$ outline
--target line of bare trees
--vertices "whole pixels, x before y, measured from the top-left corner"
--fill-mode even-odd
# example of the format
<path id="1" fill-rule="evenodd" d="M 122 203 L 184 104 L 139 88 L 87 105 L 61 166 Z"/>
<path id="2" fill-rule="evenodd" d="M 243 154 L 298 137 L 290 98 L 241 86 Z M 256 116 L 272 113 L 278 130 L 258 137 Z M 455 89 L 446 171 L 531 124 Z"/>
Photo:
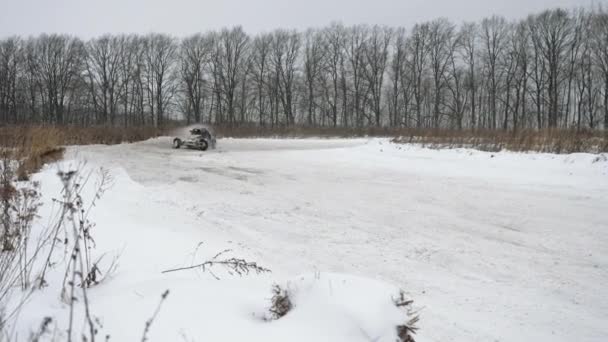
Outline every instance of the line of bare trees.
<path id="1" fill-rule="evenodd" d="M 94 125 L 162 125 L 168 120 L 237 125 L 287 126 L 292 125 L 357 127 L 379 126 L 464 129 L 471 128 L 514 130 L 525 128 L 608 128 L 608 12 L 596 8 L 572 10 L 553 9 L 512 22 L 497 16 L 457 26 L 445 18 L 418 24 L 410 29 L 360 25 L 347 27 L 339 24 L 303 32 L 281 30 L 250 36 L 239 27 L 177 39 L 166 34 L 132 35 L 107 35 L 86 41 L 67 35 L 42 35 L 30 38 L 9 37 L 0 40 L 0 122 L 4 124 L 27 123 Z"/>

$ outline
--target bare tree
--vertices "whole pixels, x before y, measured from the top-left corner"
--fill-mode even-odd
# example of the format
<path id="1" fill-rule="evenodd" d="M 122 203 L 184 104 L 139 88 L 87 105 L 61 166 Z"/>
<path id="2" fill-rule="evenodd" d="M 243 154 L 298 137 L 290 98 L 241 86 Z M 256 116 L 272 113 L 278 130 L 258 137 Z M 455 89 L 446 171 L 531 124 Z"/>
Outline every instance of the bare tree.
<path id="1" fill-rule="evenodd" d="M 126 47 L 120 37 L 105 35 L 98 39 L 94 39 L 87 43 L 87 50 L 86 66 L 88 82 L 91 93 L 92 102 L 96 112 L 101 115 L 97 119 L 97 123 L 104 124 L 108 123 L 114 126 L 116 118 L 119 97 L 120 85 L 120 64 L 124 54 L 123 51 Z"/>
<path id="2" fill-rule="evenodd" d="M 454 35 L 454 27 L 450 22 L 445 19 L 439 19 L 430 23 L 429 36 L 429 56 L 430 60 L 433 84 L 433 99 L 432 122 L 434 128 L 438 128 L 440 123 L 441 109 L 443 91 L 446 85 L 446 75 L 450 61 L 455 62 L 452 58 L 454 53 L 455 47 L 458 42 Z"/>
<path id="3" fill-rule="evenodd" d="M 430 28 L 428 22 L 420 25 L 415 25 L 409 40 L 409 45 L 411 59 L 410 63 L 412 72 L 413 83 L 412 83 L 416 108 L 416 127 L 419 128 L 423 126 L 422 114 L 423 110 L 423 87 L 424 87 L 423 83 L 428 63 L 429 53 L 430 52 L 429 45 Z"/>
<path id="4" fill-rule="evenodd" d="M 446 101 L 445 105 L 448 109 L 450 113 L 449 127 L 452 129 L 462 129 L 466 107 L 469 99 L 466 92 L 466 79 L 468 70 L 466 64 L 461 60 L 464 55 L 466 59 L 467 53 L 459 50 L 464 50 L 465 43 L 462 30 L 456 36 L 452 45 L 452 50 L 448 56 L 449 64 L 446 77 L 445 75 L 447 88 L 449 89 L 451 101 Z"/>
<path id="5" fill-rule="evenodd" d="M 574 86 L 576 74 L 576 65 L 582 61 L 582 54 L 588 53 L 588 50 L 584 48 L 585 43 L 584 40 L 589 39 L 589 35 L 588 24 L 590 16 L 587 16 L 583 10 L 574 11 L 572 17 L 572 38 L 570 39 L 570 43 L 567 49 L 567 61 L 565 67 L 565 76 L 567 80 L 567 86 L 564 90 L 566 95 L 566 102 L 564 106 L 564 117 L 562 121 L 562 126 L 567 128 L 572 120 L 570 114 L 572 110 Z"/>
<path id="6" fill-rule="evenodd" d="M 258 116 L 258 122 L 260 126 L 264 125 L 269 105 L 267 86 L 268 75 L 270 71 L 270 53 L 272 41 L 272 36 L 268 34 L 262 34 L 255 38 L 252 45 L 252 60 L 253 66 L 251 70 L 253 77 L 252 79 L 256 90 L 256 97 Z"/>
<path id="7" fill-rule="evenodd" d="M 211 62 L 211 54 L 213 50 L 213 40 L 208 36 L 204 36 L 200 34 L 196 34 L 183 40 L 180 47 L 180 72 L 186 105 L 186 111 L 185 115 L 188 123 L 192 121 L 199 123 L 202 122 L 203 106 L 203 102 L 207 85 L 207 81 L 205 77 L 205 72 L 207 64 Z"/>
<path id="8" fill-rule="evenodd" d="M 463 59 L 467 66 L 467 78 L 466 85 L 470 100 L 470 111 L 471 123 L 470 121 L 471 128 L 476 128 L 477 124 L 476 105 L 476 100 L 478 83 L 477 68 L 478 68 L 477 61 L 478 52 L 477 48 L 479 43 L 479 29 L 477 23 L 466 23 L 461 27 L 460 34 L 460 40 L 462 48 L 461 51 L 463 55 Z"/>
<path id="9" fill-rule="evenodd" d="M 369 27 L 362 25 L 351 27 L 349 30 L 345 52 L 347 57 L 352 81 L 352 88 L 353 106 L 355 125 L 360 128 L 363 124 L 363 114 L 362 103 L 365 95 L 363 90 L 364 82 L 364 75 L 366 66 L 365 51 L 365 43 L 369 34 Z"/>
<path id="10" fill-rule="evenodd" d="M 499 60 L 504 52 L 507 38 L 507 25 L 506 20 L 502 17 L 494 16 L 488 19 L 484 19 L 481 24 L 481 34 L 483 42 L 483 59 L 485 72 L 489 83 L 489 110 L 491 116 L 489 122 L 492 129 L 497 128 L 497 96 L 499 85 L 501 78 L 500 69 L 498 65 Z"/>
<path id="11" fill-rule="evenodd" d="M 407 58 L 406 35 L 404 28 L 400 28 L 395 31 L 395 38 L 393 41 L 393 51 L 390 65 L 389 76 L 390 81 L 389 122 L 389 126 L 399 126 L 403 125 L 407 126 L 408 122 L 408 114 L 409 92 L 408 85 L 411 83 L 407 79 Z"/>
<path id="12" fill-rule="evenodd" d="M 119 94 L 120 100 L 122 107 L 122 112 L 125 126 L 137 123 L 138 119 L 134 117 L 134 113 L 143 113 L 143 84 L 140 71 L 143 62 L 141 43 L 141 39 L 134 35 L 120 36 L 120 41 L 123 45 L 121 58 L 119 58 L 119 77 L 120 81 Z M 141 114 L 139 124 L 144 124 Z"/>
<path id="13" fill-rule="evenodd" d="M 228 124 L 233 125 L 236 123 L 235 118 L 236 92 L 239 86 L 240 77 L 247 67 L 245 58 L 249 48 L 249 38 L 245 33 L 241 27 L 236 27 L 229 30 L 223 29 L 217 38 L 214 60 L 214 77 L 217 84 L 218 106 L 220 101 L 224 103 L 228 117 Z M 219 112 L 222 113 L 221 106 Z"/>
<path id="14" fill-rule="evenodd" d="M 312 126 L 317 124 L 316 119 L 315 112 L 318 105 L 316 100 L 317 96 L 317 92 L 316 89 L 319 84 L 319 77 L 323 66 L 322 64 L 325 57 L 325 49 L 323 37 L 318 31 L 308 30 L 304 37 L 304 81 L 306 85 L 307 95 L 307 125 Z"/>
<path id="15" fill-rule="evenodd" d="M 510 47 L 509 58 L 514 59 L 516 65 L 513 74 L 515 86 L 515 101 L 513 113 L 513 130 L 517 130 L 520 126 L 524 126 L 520 119 L 527 112 L 526 100 L 528 92 L 529 66 L 529 30 L 525 23 L 518 23 L 510 41 Z"/>
<path id="16" fill-rule="evenodd" d="M 342 104 L 346 103 L 345 92 L 341 90 L 341 80 L 344 79 L 345 67 L 345 56 L 344 51 L 346 40 L 346 29 L 341 25 L 333 24 L 324 31 L 326 44 L 325 63 L 326 74 L 324 78 L 326 80 L 324 88 L 325 99 L 330 109 L 330 116 L 331 122 L 334 127 L 338 126 L 339 110 L 341 109 L 340 104 L 340 97 L 342 97 Z"/>
<path id="17" fill-rule="evenodd" d="M 35 73 L 41 87 L 41 94 L 43 114 L 47 116 L 42 119 L 46 122 L 58 124 L 64 124 L 66 115 L 67 101 L 70 93 L 76 89 L 74 86 L 76 79 L 80 77 L 84 62 L 84 44 L 81 40 L 65 35 L 43 35 L 31 42 L 33 46 L 31 48 L 31 72 Z"/>
<path id="18" fill-rule="evenodd" d="M 158 34 L 150 34 L 144 40 L 145 62 L 146 78 L 146 91 L 148 95 L 148 105 L 150 109 L 150 114 L 157 126 L 162 126 L 164 123 L 166 111 L 170 105 L 177 88 L 175 82 L 176 74 L 175 70 L 176 64 L 176 54 L 177 46 L 174 39 L 168 35 Z"/>
<path id="19" fill-rule="evenodd" d="M 559 9 L 542 12 L 536 19 L 535 29 L 533 32 L 532 37 L 540 48 L 543 57 L 547 72 L 548 84 L 548 127 L 557 127 L 557 123 L 560 110 L 558 101 L 559 93 L 559 89 L 563 80 L 563 64 L 565 60 L 565 54 L 569 43 L 571 27 L 571 21 L 569 15 L 566 11 Z"/>
<path id="20" fill-rule="evenodd" d="M 608 14 L 601 9 L 593 17 L 593 24 L 591 38 L 592 50 L 595 63 L 602 74 L 603 80 L 603 94 L 604 122 L 604 129 L 608 128 Z M 591 118 L 591 128 L 593 128 L 593 121 Z"/>
<path id="21" fill-rule="evenodd" d="M 278 83 L 279 97 L 282 104 L 286 124 L 291 125 L 295 123 L 294 106 L 294 85 L 297 68 L 296 62 L 298 57 L 301 43 L 300 35 L 294 31 L 276 30 L 272 36 L 272 46 L 271 59 Z"/>
<path id="22" fill-rule="evenodd" d="M 372 101 L 371 105 L 375 120 L 375 125 L 380 127 L 382 114 L 382 96 L 384 81 L 384 76 L 388 61 L 388 51 L 392 36 L 392 30 L 386 27 L 374 26 L 371 30 L 365 45 L 366 67 L 364 70 L 366 78 L 371 94 Z"/>
<path id="23" fill-rule="evenodd" d="M 17 80 L 23 60 L 22 41 L 17 37 L 11 37 L 3 41 L 0 41 L 0 120 L 6 122 L 17 123 L 18 120 L 17 115 Z"/>

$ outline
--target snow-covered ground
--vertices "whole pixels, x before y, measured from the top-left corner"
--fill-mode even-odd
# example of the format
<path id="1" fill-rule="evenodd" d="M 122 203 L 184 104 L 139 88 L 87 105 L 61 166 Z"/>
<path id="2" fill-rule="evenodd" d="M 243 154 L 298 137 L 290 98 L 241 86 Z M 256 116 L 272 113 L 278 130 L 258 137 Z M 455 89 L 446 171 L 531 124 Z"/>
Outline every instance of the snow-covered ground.
<path id="1" fill-rule="evenodd" d="M 115 182 L 92 213 L 98 253 L 121 253 L 118 270 L 90 293 L 94 313 L 103 321 L 104 330 L 115 342 L 140 340 L 144 325 L 165 289 L 172 290 L 150 332 L 150 341 L 394 341 L 394 326 L 403 321 L 403 314 L 394 309 L 389 298 L 401 287 L 420 309 L 418 341 L 608 341 L 608 158 L 604 155 L 577 154 L 571 155 L 491 153 L 463 149 L 431 150 L 415 146 L 391 144 L 387 139 L 332 140 L 328 139 L 277 140 L 267 139 L 222 139 L 215 151 L 172 150 L 169 137 L 133 144 L 73 147 L 68 150 L 67 160 L 87 160 L 87 167 L 109 167 Z M 233 277 L 219 269 L 213 272 L 222 280 L 196 270 L 162 274 L 163 270 L 203 261 L 229 247 L 231 255 L 252 260 L 274 271 L 270 274 Z M 297 307 L 291 314 L 275 322 L 264 321 L 273 283 L 289 284 Z M 44 295 L 35 296 L 21 316 L 22 327 L 37 325 L 43 315 L 63 315 L 66 308 Z M 60 190 L 53 165 L 37 176 L 48 199 Z"/>

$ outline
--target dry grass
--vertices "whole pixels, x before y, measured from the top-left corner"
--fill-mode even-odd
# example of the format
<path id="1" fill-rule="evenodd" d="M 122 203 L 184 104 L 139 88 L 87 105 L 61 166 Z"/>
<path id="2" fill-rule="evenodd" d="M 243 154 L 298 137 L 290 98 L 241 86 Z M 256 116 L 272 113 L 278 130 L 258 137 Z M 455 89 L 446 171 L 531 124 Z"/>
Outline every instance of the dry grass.
<path id="1" fill-rule="evenodd" d="M 344 138 L 370 136 L 393 137 L 395 143 L 414 143 L 433 148 L 459 148 L 463 147 L 489 151 L 509 150 L 514 151 L 533 151 L 555 153 L 573 153 L 580 152 L 599 153 L 608 152 L 608 131 L 541 130 L 523 130 L 515 132 L 480 130 L 446 130 L 424 129 L 365 128 L 361 129 L 353 128 L 311 127 L 302 126 L 284 127 L 261 127 L 253 125 L 243 125 L 234 127 L 224 126 L 214 127 L 219 137 L 288 137 L 292 138 L 313 137 L 340 137 Z M 109 144 L 140 141 L 167 134 L 171 128 L 139 127 L 113 127 L 103 126 L 91 127 L 61 126 L 8 126 L 0 128 L 0 146 L 4 154 L 9 153 L 13 159 L 21 162 L 18 171 L 18 177 L 22 180 L 27 179 L 30 174 L 38 171 L 44 164 L 61 159 L 66 145 Z"/>
<path id="2" fill-rule="evenodd" d="M 533 130 L 524 130 L 516 132 L 476 131 L 436 131 L 410 132 L 397 136 L 393 141 L 399 143 L 418 143 L 431 148 L 472 148 L 492 152 L 504 150 L 524 152 L 531 151 L 551 153 L 603 153 L 608 152 L 608 132 L 596 131 L 552 130 L 537 131 Z"/>
<path id="3" fill-rule="evenodd" d="M 414 143 L 433 148 L 458 148 L 463 147 L 491 151 L 507 150 L 516 151 L 531 151 L 555 153 L 571 153 L 582 152 L 597 153 L 608 152 L 608 131 L 545 130 L 523 130 L 514 132 L 483 130 L 412 129 L 400 128 L 366 128 L 360 129 L 352 128 L 312 127 L 297 126 L 293 127 L 274 127 L 242 126 L 235 127 L 221 126 L 215 128 L 219 137 L 287 137 L 291 138 L 314 137 L 337 137 L 344 138 L 369 136 L 376 137 L 392 137 L 395 143 Z"/>
<path id="4" fill-rule="evenodd" d="M 0 145 L 2 146 L 4 157 L 19 162 L 16 173 L 19 180 L 27 180 L 30 174 L 36 172 L 46 163 L 58 160 L 62 158 L 64 150 L 61 146 L 62 137 L 56 130 L 52 129 L 48 130 L 36 127 L 27 128 L 25 127 L 13 127 L 0 129 Z"/>
<path id="5" fill-rule="evenodd" d="M 125 128 L 101 126 L 88 128 L 68 126 L 59 127 L 53 126 L 9 126 L 0 128 L 0 148 L 14 160 L 18 160 L 20 164 L 17 173 L 20 180 L 26 180 L 31 173 L 37 172 L 45 164 L 63 158 L 64 146 L 69 145 L 104 144 L 114 144 L 144 140 L 166 134 L 165 130 L 152 127 L 139 127 Z"/>
<path id="6" fill-rule="evenodd" d="M 108 145 L 140 141 L 168 134 L 169 128 L 144 127 L 115 127 L 101 126 L 88 128 L 72 127 L 62 128 L 65 138 L 64 145 L 77 145 L 100 144 Z"/>
<path id="7" fill-rule="evenodd" d="M 169 130 L 153 127 L 118 127 L 100 126 L 88 127 L 66 126 L 8 126 L 6 127 L 0 127 L 0 146 L 12 147 L 15 146 L 31 146 L 35 147 L 52 145 L 56 146 L 63 145 L 114 144 L 125 142 L 130 142 L 139 141 L 163 135 Z"/>

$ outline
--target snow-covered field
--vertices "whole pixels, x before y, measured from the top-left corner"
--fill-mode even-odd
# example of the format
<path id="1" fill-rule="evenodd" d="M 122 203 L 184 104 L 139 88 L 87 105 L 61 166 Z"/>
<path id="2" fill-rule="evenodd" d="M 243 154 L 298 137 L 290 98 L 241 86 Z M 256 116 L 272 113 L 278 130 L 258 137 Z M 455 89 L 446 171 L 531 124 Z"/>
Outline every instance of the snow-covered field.
<path id="1" fill-rule="evenodd" d="M 131 145 L 70 147 L 64 166 L 85 159 L 88 167 L 109 167 L 115 182 L 93 211 L 97 253 L 120 253 L 119 266 L 115 273 L 90 292 L 93 310 L 103 323 L 103 334 L 110 334 L 113 341 L 138 341 L 164 289 L 172 290 L 151 329 L 150 341 L 394 341 L 394 327 L 405 318 L 391 303 L 391 297 L 401 287 L 420 310 L 418 341 L 608 341 L 608 158 L 604 155 L 564 155 L 479 152 L 465 149 L 431 150 L 409 145 L 395 145 L 384 139 L 325 140 L 222 139 L 216 151 L 171 150 L 170 138 L 159 138 Z M 256 261 L 274 272 L 266 275 L 231 276 L 220 269 L 213 270 L 220 280 L 205 272 L 189 271 L 161 274 L 163 270 L 203 261 L 228 248 L 230 255 Z M 64 316 L 66 311 L 49 288 L 33 298 L 19 320 L 23 330 L 38 324 L 42 315 Z M 273 322 L 264 321 L 274 282 L 292 288 L 296 308 L 284 318 Z M 48 199 L 60 191 L 54 164 L 37 176 Z"/>

